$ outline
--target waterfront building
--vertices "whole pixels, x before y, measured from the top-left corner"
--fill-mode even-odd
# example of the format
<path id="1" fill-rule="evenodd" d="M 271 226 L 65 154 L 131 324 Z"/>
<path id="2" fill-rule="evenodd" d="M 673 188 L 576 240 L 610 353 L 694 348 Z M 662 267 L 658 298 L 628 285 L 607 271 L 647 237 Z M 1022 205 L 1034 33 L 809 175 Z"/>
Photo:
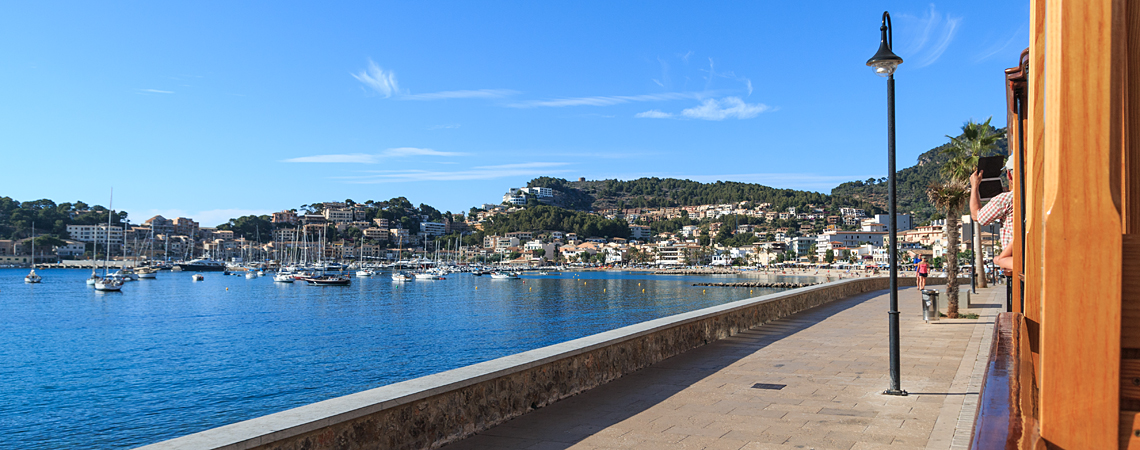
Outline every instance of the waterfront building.
<path id="1" fill-rule="evenodd" d="M 802 237 L 795 237 L 788 239 L 788 248 L 795 252 L 797 256 L 803 256 L 809 254 L 813 245 L 817 245 L 817 241 L 815 237 L 800 236 Z"/>
<path id="2" fill-rule="evenodd" d="M 896 214 L 896 223 L 898 227 L 898 231 L 901 232 L 912 229 L 912 214 Z M 889 214 L 876 214 L 873 218 L 875 222 L 882 224 L 888 229 L 883 231 L 889 231 L 889 221 L 890 217 Z"/>
<path id="3" fill-rule="evenodd" d="M 86 243 L 74 240 L 63 240 L 67 243 L 64 245 L 55 247 L 54 250 L 57 256 L 61 258 L 82 257 L 86 251 Z"/>
<path id="4" fill-rule="evenodd" d="M 174 225 L 173 220 L 167 219 L 160 215 L 156 215 L 143 222 L 143 225 L 151 228 L 155 234 L 172 234 L 174 231 Z"/>
<path id="5" fill-rule="evenodd" d="M 385 218 L 382 218 L 378 217 L 373 219 L 373 222 L 376 227 L 384 229 L 388 229 L 389 227 L 389 220 Z"/>
<path id="6" fill-rule="evenodd" d="M 0 256 L 10 256 L 15 254 L 15 240 L 0 240 Z"/>
<path id="7" fill-rule="evenodd" d="M 187 236 L 196 236 L 199 229 L 199 223 L 191 219 L 183 217 L 179 217 L 172 220 L 173 229 L 171 234 Z"/>
<path id="8" fill-rule="evenodd" d="M 123 227 L 102 225 L 67 225 L 66 228 L 68 234 L 72 239 L 83 242 L 97 242 L 101 245 L 108 243 L 108 233 L 113 252 L 117 250 L 122 245 L 124 232 Z"/>

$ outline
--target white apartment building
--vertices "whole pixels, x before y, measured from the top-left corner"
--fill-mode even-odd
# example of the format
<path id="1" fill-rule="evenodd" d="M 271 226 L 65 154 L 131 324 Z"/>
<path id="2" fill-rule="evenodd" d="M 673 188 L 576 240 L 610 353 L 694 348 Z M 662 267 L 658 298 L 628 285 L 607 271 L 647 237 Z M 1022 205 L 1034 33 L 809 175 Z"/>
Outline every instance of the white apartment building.
<path id="1" fill-rule="evenodd" d="M 424 234 L 434 236 L 443 236 L 446 232 L 446 226 L 444 223 L 430 222 L 421 222 L 420 227 L 421 233 Z"/>
<path id="2" fill-rule="evenodd" d="M 538 198 L 550 198 L 554 197 L 552 188 L 542 187 L 525 187 L 518 190 L 524 193 L 528 193 L 534 195 Z"/>
<path id="3" fill-rule="evenodd" d="M 912 216 L 909 214 L 896 214 L 896 223 L 898 227 L 898 231 L 901 232 L 912 229 Z M 882 231 L 889 231 L 889 221 L 890 217 L 889 214 L 876 214 L 873 218 L 875 222 L 879 223 L 887 228 Z"/>
<path id="4" fill-rule="evenodd" d="M 298 236 L 297 229 L 293 228 L 279 228 L 274 231 L 274 240 L 278 242 L 294 242 L 298 240 Z"/>
<path id="5" fill-rule="evenodd" d="M 61 257 L 67 257 L 84 256 L 86 248 L 86 243 L 72 240 L 65 240 L 66 245 L 56 247 L 55 250 L 56 254 Z"/>
<path id="6" fill-rule="evenodd" d="M 869 243 L 874 246 L 882 246 L 885 234 L 887 233 L 881 232 L 851 231 L 829 231 L 816 237 L 816 252 L 818 257 L 822 259 L 828 250 L 833 250 L 837 248 L 854 248 Z"/>
<path id="7" fill-rule="evenodd" d="M 335 223 L 343 223 L 352 222 L 354 219 L 354 212 L 350 209 L 339 209 L 327 208 L 323 210 L 322 215 L 327 221 Z"/>
<path id="8" fill-rule="evenodd" d="M 66 228 L 68 233 L 72 239 L 82 242 L 97 242 L 100 244 L 106 244 L 108 237 L 108 225 L 67 225 Z M 110 226 L 110 242 L 112 246 L 121 245 L 123 242 L 123 227 Z"/>

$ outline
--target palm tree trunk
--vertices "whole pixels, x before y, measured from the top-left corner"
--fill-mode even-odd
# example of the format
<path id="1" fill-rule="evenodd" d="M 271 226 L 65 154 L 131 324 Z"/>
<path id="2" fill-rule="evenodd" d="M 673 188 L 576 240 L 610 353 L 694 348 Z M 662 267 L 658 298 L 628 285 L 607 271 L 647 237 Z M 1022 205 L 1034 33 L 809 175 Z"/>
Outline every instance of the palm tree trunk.
<path id="1" fill-rule="evenodd" d="M 957 215 L 957 211 L 952 210 L 950 214 L 947 214 L 945 229 L 948 239 L 948 248 L 945 254 L 947 283 L 947 293 L 948 305 L 947 318 L 957 318 L 959 306 L 958 264 L 959 230 L 960 217 Z"/>
<path id="2" fill-rule="evenodd" d="M 981 225 L 977 220 L 971 220 L 973 231 L 972 245 L 974 257 L 974 275 L 977 282 L 977 287 L 986 288 L 988 284 L 983 270 L 985 258 L 982 253 L 981 236 L 980 237 Z"/>

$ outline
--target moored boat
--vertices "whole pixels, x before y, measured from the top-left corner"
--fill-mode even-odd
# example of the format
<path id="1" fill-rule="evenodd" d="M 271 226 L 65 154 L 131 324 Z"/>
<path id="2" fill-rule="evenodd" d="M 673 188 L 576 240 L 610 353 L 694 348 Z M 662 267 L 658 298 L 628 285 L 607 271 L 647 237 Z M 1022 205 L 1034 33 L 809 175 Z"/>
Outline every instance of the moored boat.
<path id="1" fill-rule="evenodd" d="M 350 284 L 351 280 L 350 277 L 338 275 L 324 275 L 317 277 L 312 277 L 305 280 L 309 285 L 324 286 L 346 286 Z"/>

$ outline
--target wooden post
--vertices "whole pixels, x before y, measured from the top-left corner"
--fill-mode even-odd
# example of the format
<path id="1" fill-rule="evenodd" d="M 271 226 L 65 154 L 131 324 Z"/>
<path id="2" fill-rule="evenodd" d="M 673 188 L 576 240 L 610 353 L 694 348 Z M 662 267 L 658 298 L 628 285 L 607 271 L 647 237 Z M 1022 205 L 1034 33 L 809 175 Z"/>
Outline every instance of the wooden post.
<path id="1" fill-rule="evenodd" d="M 1025 292 L 1025 308 L 1026 328 L 1035 368 L 1036 381 L 1040 386 L 1040 346 L 1042 257 L 1042 210 L 1044 166 L 1043 160 L 1045 113 L 1045 86 L 1046 0 L 1033 0 L 1031 4 L 1031 25 L 1027 96 L 1025 181 L 1026 185 L 1026 228 L 1025 232 L 1026 252 L 1023 256 L 1023 267 L 1025 271 L 1025 282 L 1021 285 Z"/>
<path id="2" fill-rule="evenodd" d="M 1062 448 L 1112 448 L 1118 446 L 1120 349 L 1121 276 L 1121 218 L 1113 199 L 1120 185 L 1112 186 L 1112 167 L 1119 167 L 1119 149 L 1113 150 L 1111 132 L 1120 130 L 1112 120 L 1119 120 L 1118 111 L 1113 111 L 1113 54 L 1106 44 L 1112 41 L 1113 0 L 1050 0 L 1047 6 L 1046 86 L 1044 168 L 1043 240 L 1040 425 L 1042 437 Z"/>

